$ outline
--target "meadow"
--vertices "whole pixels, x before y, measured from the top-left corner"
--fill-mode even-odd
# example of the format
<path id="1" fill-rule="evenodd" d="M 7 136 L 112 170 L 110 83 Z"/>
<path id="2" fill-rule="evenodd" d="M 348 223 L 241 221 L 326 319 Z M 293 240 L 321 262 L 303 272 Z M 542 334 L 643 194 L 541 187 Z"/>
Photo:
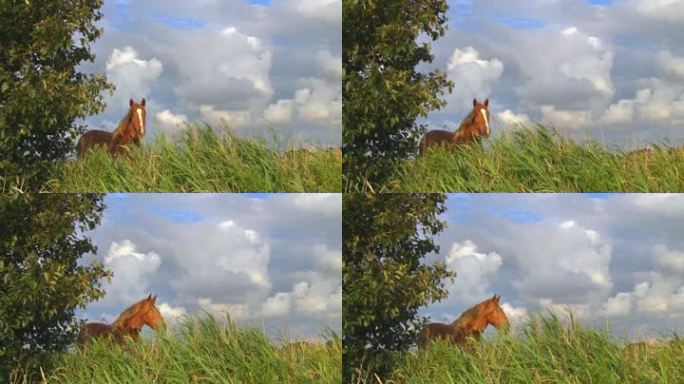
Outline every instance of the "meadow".
<path id="1" fill-rule="evenodd" d="M 532 383 L 603 384 L 647 384 L 674 384 L 684 382 L 684 340 L 675 339 L 654 344 L 636 344 L 625 347 L 625 341 L 612 336 L 609 330 L 587 327 L 575 321 L 565 322 L 551 314 L 531 318 L 519 331 L 508 334 L 487 335 L 480 343 L 476 343 L 467 351 L 442 342 L 432 344 L 428 349 L 397 354 L 392 375 L 385 380 L 374 379 L 368 383 L 383 384 L 434 384 L 459 383 L 528 384 Z"/>
<path id="2" fill-rule="evenodd" d="M 296 149 L 296 145 L 284 143 L 268 143 L 265 139 L 239 138 L 227 131 L 219 133 L 210 126 L 191 125 L 177 138 L 160 135 L 140 146 L 131 146 L 126 156 L 111 157 L 102 146 L 89 153 L 84 160 L 68 160 L 56 167 L 53 178 L 47 183 L 44 189 L 51 192 L 339 192 L 341 188 L 341 151 L 337 148 L 318 148 Z"/>
<path id="3" fill-rule="evenodd" d="M 341 383 L 341 341 L 337 335 L 328 331 L 328 342 L 314 343 L 300 343 L 277 345 L 260 329 L 241 328 L 231 323 L 223 323 L 210 316 L 199 318 L 187 318 L 169 332 L 163 332 L 145 337 L 143 341 L 133 342 L 120 346 L 104 341 L 96 341 L 83 351 L 76 350 L 53 357 L 53 368 L 45 370 L 37 382 L 46 383 L 211 383 Z M 16 379 L 15 383 L 27 383 L 32 381 L 24 376 Z"/>
<path id="4" fill-rule="evenodd" d="M 595 141 L 577 142 L 545 127 L 539 126 L 534 129 L 520 128 L 514 131 L 495 135 L 482 147 L 477 145 L 463 146 L 454 151 L 438 148 L 431 150 L 424 156 L 402 161 L 387 183 L 375 191 L 430 192 L 644 192 L 675 192 L 684 191 L 684 147 L 671 148 L 665 145 L 655 145 L 646 150 L 630 151 L 607 147 Z"/>

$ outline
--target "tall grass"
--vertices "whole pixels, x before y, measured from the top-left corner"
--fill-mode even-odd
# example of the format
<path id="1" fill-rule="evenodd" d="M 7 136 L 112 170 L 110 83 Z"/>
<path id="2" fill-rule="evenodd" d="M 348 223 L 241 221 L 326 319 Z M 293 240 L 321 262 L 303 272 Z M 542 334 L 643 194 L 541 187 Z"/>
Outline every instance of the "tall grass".
<path id="1" fill-rule="evenodd" d="M 341 341 L 334 333 L 330 342 L 318 344 L 304 343 L 288 347 L 279 347 L 261 330 L 239 328 L 232 324 L 222 324 L 212 317 L 187 319 L 174 332 L 158 333 L 149 340 L 132 342 L 122 347 L 106 342 L 95 342 L 83 351 L 66 352 L 58 361 L 57 367 L 45 374 L 45 382 L 54 383 L 254 383 L 341 383 Z"/>
<path id="2" fill-rule="evenodd" d="M 113 158 L 102 147 L 92 151 L 83 161 L 77 160 L 66 161 L 62 166 L 58 167 L 53 179 L 46 185 L 46 189 L 53 192 L 287 192 L 337 192 L 341 190 L 341 150 L 317 148 L 307 150 L 291 150 L 279 148 L 277 144 L 268 144 L 265 139 L 246 139 L 236 137 L 228 132 L 219 135 L 209 126 L 190 126 L 177 141 L 159 134 L 152 142 L 138 147 L 132 145 L 128 155 Z"/>
<path id="3" fill-rule="evenodd" d="M 461 147 L 453 151 L 438 149 L 429 151 L 425 156 L 403 161 L 391 179 L 382 189 L 392 191 L 415 192 L 453 192 L 457 191 L 474 192 L 498 191 L 503 192 L 669 192 L 684 191 L 684 147 L 672 148 L 658 144 L 650 150 L 630 152 L 606 148 L 593 140 L 581 144 L 540 126 L 535 129 L 521 129 L 494 137 L 485 148 L 475 145 Z"/>
<path id="4" fill-rule="evenodd" d="M 566 325 L 553 315 L 532 317 L 519 333 L 493 336 L 473 345 L 468 351 L 442 342 L 432 344 L 427 350 L 405 352 L 397 355 L 394 373 L 383 383 L 423 384 L 462 383 L 466 384 L 481 383 L 529 384 L 534 383 L 619 384 L 644 383 L 675 384 L 684 382 L 684 343 L 678 340 L 650 347 L 624 347 L 623 342 L 612 337 L 608 330 L 590 328 L 575 322 Z"/>

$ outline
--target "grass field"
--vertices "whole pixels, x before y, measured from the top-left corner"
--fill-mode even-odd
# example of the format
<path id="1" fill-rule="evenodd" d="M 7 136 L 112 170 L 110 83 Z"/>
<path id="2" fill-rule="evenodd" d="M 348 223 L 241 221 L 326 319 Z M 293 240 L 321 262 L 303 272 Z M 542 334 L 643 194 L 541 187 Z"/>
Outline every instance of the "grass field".
<path id="1" fill-rule="evenodd" d="M 630 152 L 607 148 L 593 141 L 580 144 L 540 126 L 536 129 L 522 129 L 493 137 L 484 148 L 476 145 L 465 146 L 451 152 L 443 149 L 432 150 L 425 156 L 403 161 L 388 183 L 377 190 L 412 192 L 651 192 L 684 192 L 684 147 L 674 148 L 656 146 L 649 150 Z"/>
<path id="2" fill-rule="evenodd" d="M 476 343 L 469 353 L 444 343 L 435 343 L 428 350 L 407 352 L 397 356 L 394 374 L 382 383 L 388 384 L 497 383 L 514 384 L 546 383 L 589 384 L 647 384 L 675 384 L 684 382 L 684 340 L 672 341 L 655 346 L 624 346 L 624 341 L 615 339 L 608 331 L 583 326 L 576 322 L 566 325 L 553 315 L 532 318 L 521 331 L 506 335 L 493 335 L 482 342 Z M 380 384 L 376 378 L 373 383 Z"/>
<path id="3" fill-rule="evenodd" d="M 275 192 L 341 192 L 341 150 L 318 148 L 303 150 L 289 150 L 288 145 L 269 144 L 264 140 L 238 138 L 229 133 L 218 134 L 209 126 L 192 126 L 176 140 L 159 135 L 151 142 L 138 147 L 132 146 L 127 156 L 112 157 L 102 148 L 92 151 L 84 161 L 71 160 L 58 167 L 53 179 L 44 188 L 52 192 Z"/>
<path id="4" fill-rule="evenodd" d="M 41 383 L 119 383 L 123 384 L 148 383 L 265 383 L 341 383 L 341 342 L 338 336 L 330 331 L 328 343 L 301 343 L 284 347 L 277 346 L 262 330 L 239 328 L 232 324 L 224 324 L 211 317 L 186 319 L 183 323 L 173 328 L 173 332 L 168 332 L 151 335 L 143 341 L 132 342 L 122 347 L 105 342 L 95 342 L 84 351 L 72 351 L 56 357 L 56 367 L 44 373 Z M 25 378 L 17 383 L 28 382 Z"/>

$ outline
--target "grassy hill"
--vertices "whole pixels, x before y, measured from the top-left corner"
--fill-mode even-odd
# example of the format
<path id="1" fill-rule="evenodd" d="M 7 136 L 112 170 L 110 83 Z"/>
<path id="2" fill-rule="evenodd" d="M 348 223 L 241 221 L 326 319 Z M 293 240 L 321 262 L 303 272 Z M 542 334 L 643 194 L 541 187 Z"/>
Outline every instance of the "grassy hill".
<path id="1" fill-rule="evenodd" d="M 297 383 L 341 383 L 341 341 L 337 335 L 331 334 L 328 343 L 298 343 L 283 347 L 277 346 L 262 330 L 241 328 L 231 324 L 223 324 L 211 317 L 187 319 L 171 331 L 157 334 L 142 341 L 132 342 L 122 347 L 106 342 L 95 342 L 83 351 L 74 350 L 55 357 L 54 368 L 45 371 L 41 383 L 115 383 L 128 384 L 143 383 Z M 24 376 L 18 383 L 30 381 Z"/>
<path id="2" fill-rule="evenodd" d="M 98 148 L 82 161 L 75 160 L 67 161 L 57 169 L 52 180 L 44 187 L 52 192 L 254 192 L 339 192 L 341 188 L 341 153 L 340 149 L 316 148 L 297 150 L 278 150 L 264 140 L 238 138 L 230 133 L 218 134 L 209 126 L 191 126 L 177 141 L 163 136 L 157 136 L 154 141 L 138 147 L 132 146 L 128 156 L 111 157 L 103 148 Z"/>
<path id="3" fill-rule="evenodd" d="M 403 161 L 388 183 L 379 189 L 390 191 L 415 192 L 628 192 L 669 192 L 684 191 L 684 147 L 672 148 L 665 146 L 656 146 L 649 150 L 629 152 L 605 148 L 597 142 L 591 141 L 581 144 L 540 126 L 536 129 L 522 129 L 506 134 L 500 134 L 488 141 L 485 149 L 475 145 L 462 147 L 454 151 L 437 149 L 415 159 Z"/>
<path id="4" fill-rule="evenodd" d="M 509 384 L 565 383 L 570 384 L 640 384 L 644 383 L 673 384 L 684 382 L 684 340 L 675 340 L 651 346 L 645 345 L 625 347 L 624 341 L 615 339 L 608 331 L 586 327 L 576 322 L 565 326 L 555 315 L 532 318 L 520 332 L 489 337 L 485 341 L 478 343 L 468 352 L 444 343 L 436 343 L 426 350 L 408 352 L 396 355 L 395 369 L 392 376 L 381 383 L 390 384 L 494 383 Z"/>

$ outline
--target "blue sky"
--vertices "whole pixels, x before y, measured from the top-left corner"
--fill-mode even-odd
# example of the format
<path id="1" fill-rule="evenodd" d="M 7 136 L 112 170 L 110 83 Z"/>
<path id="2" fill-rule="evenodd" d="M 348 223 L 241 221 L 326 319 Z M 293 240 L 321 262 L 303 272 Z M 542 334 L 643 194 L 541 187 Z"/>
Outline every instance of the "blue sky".
<path id="1" fill-rule="evenodd" d="M 684 137 L 684 40 L 678 38 L 684 31 L 684 3 L 673 1 L 630 0 L 616 1 L 576 0 L 449 0 L 449 29 L 445 36 L 432 44 L 435 62 L 423 68 L 441 69 L 455 84 L 454 92 L 446 98 L 447 108 L 430 114 L 426 121 L 433 129 L 455 129 L 472 107 L 472 98 L 490 98 L 490 110 L 493 116 L 493 134 L 514 129 L 520 124 L 543 123 L 579 140 L 591 138 L 612 146 L 638 147 L 654 142 L 680 143 Z"/>
<path id="2" fill-rule="evenodd" d="M 286 0 L 204 0 L 190 3 L 177 0 L 135 2 L 126 0 L 106 0 L 102 9 L 104 16 L 99 24 L 105 32 L 91 47 L 97 58 L 94 64 L 83 64 L 82 71 L 103 73 L 117 87 L 113 97 L 106 96 L 107 108 L 105 112 L 85 120 L 90 128 L 113 130 L 126 111 L 129 99 L 147 99 L 147 141 L 159 133 L 175 135 L 186 127 L 186 123 L 210 122 L 219 131 L 226 127 L 239 136 L 277 137 L 294 145 L 337 144 L 341 141 L 341 0 L 312 1 Z"/>
<path id="3" fill-rule="evenodd" d="M 106 296 L 78 313 L 79 317 L 92 321 L 110 322 L 126 307 L 150 293 L 158 295 L 157 304 L 168 323 L 175 323 L 184 315 L 208 312 L 220 317 L 228 313 L 233 320 L 245 325 L 263 327 L 274 337 L 317 337 L 328 327 L 339 332 L 341 325 L 341 200 L 338 194 L 111 194 L 105 197 L 106 208 L 101 225 L 89 234 L 98 248 L 97 254 L 86 257 L 83 262 L 99 261 L 114 273 L 111 284 L 105 284 Z"/>
<path id="4" fill-rule="evenodd" d="M 684 314 L 684 239 L 680 236 L 684 223 L 684 197 L 679 195 L 651 194 L 459 194 L 449 196 L 443 219 L 447 221 L 447 229 L 436 238 L 441 252 L 429 256 L 427 262 L 441 261 L 458 274 L 455 283 L 447 286 L 450 294 L 447 299 L 424 308 L 421 313 L 435 321 L 450 322 L 467 308 L 497 293 L 514 324 L 521 324 L 526 316 L 550 310 L 563 314 L 568 307 L 584 322 L 601 327 L 608 323 L 616 337 L 633 339 L 637 335 L 647 338 L 658 338 L 675 330 L 680 335 L 684 330 L 681 319 Z"/>

